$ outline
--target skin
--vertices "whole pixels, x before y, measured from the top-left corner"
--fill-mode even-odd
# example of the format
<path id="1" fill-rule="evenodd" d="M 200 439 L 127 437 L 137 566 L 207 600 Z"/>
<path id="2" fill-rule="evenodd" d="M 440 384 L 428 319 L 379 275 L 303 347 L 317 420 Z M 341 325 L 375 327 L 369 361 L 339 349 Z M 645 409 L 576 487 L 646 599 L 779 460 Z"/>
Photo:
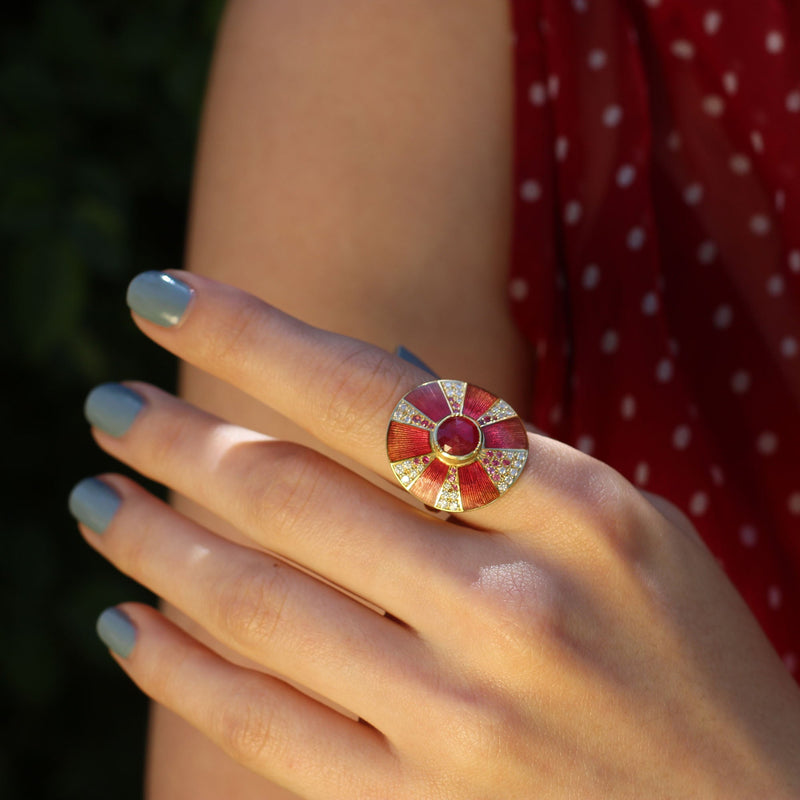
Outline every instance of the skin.
<path id="1" fill-rule="evenodd" d="M 451 521 L 429 515 L 313 450 L 238 427 L 146 384 L 130 384 L 148 401 L 128 432 L 117 439 L 95 429 L 97 444 L 124 463 L 203 505 L 237 531 L 248 546 L 211 532 L 118 475 L 104 476 L 124 500 L 101 537 L 82 527 L 85 539 L 111 562 L 170 602 L 249 665 L 241 666 L 212 651 L 148 606 L 123 605 L 138 630 L 136 645 L 120 665 L 145 692 L 204 733 L 235 761 L 303 797 L 394 798 L 632 798 L 792 798 L 800 791 L 800 768 L 795 743 L 800 732 L 800 693 L 735 591 L 695 535 L 671 521 L 613 469 L 555 440 L 529 433 L 533 463 L 500 501 Z M 400 396 L 426 379 L 426 374 L 376 347 L 306 325 L 239 290 L 183 273 L 196 294 L 180 326 L 167 330 L 137 318 L 137 325 L 155 342 L 288 417 L 383 480 L 392 479 L 383 446 L 386 421 Z M 388 612 L 385 616 L 274 557 L 274 551 Z M 336 704 L 332 709 L 271 676 L 276 673 Z"/>
<path id="2" fill-rule="evenodd" d="M 529 408 L 534 371 L 531 350 L 509 318 L 506 285 L 512 202 L 512 71 L 508 7 L 497 0 L 404 0 L 403 4 L 388 0 L 232 0 L 224 15 L 208 89 L 195 175 L 186 263 L 193 272 L 236 285 L 313 324 L 367 341 L 392 352 L 399 343 L 424 357 L 435 369 L 491 388 L 519 409 Z M 169 710 L 153 706 L 146 790 L 150 800 L 200 800 L 227 797 L 279 800 L 290 795 L 239 766 Z M 315 440 L 301 426 L 189 364 L 182 371 L 181 394 L 193 403 L 246 427 L 317 449 L 359 471 L 359 465 Z M 235 538 L 238 532 L 189 499 L 177 496 L 175 507 L 213 529 Z M 175 609 L 167 608 L 169 616 L 232 660 L 238 657 Z M 447 308 L 447 333 L 442 330 L 442 299 L 451 298 L 454 278 L 459 281 L 458 301 Z"/>
<path id="3" fill-rule="evenodd" d="M 533 437 L 536 465 L 503 501 L 451 524 L 429 519 L 386 491 L 385 422 L 399 395 L 426 377 L 384 353 L 402 342 L 441 372 L 488 386 L 520 409 L 527 407 L 532 371 L 528 351 L 508 319 L 505 294 L 511 199 L 511 85 L 507 8 L 494 0 L 386 2 L 265 1 L 229 5 L 212 76 L 196 175 L 188 260 L 197 294 L 184 325 L 167 331 L 137 320 L 146 334 L 185 360 L 181 394 L 214 418 L 142 384 L 149 405 L 130 431 L 118 440 L 94 431 L 103 449 L 175 490 L 175 511 L 157 502 L 125 478 L 106 476 L 125 499 L 104 537 L 82 530 L 90 545 L 166 599 L 165 616 L 140 606 L 123 605 L 139 630 L 137 645 L 121 665 L 155 701 L 147 787 L 149 798 L 341 798 L 686 797 L 789 797 L 797 794 L 798 693 L 749 614 L 680 515 L 658 498 L 652 506 L 608 467 L 551 440 Z M 265 554 L 273 550 L 390 611 L 384 618 Z M 307 328 L 279 314 L 273 305 L 331 331 L 377 345 L 382 351 Z M 333 711 L 267 676 L 275 671 L 332 702 Z M 455 276 L 463 288 L 442 332 L 441 312 Z M 270 307 L 198 277 L 213 276 L 272 303 Z M 372 482 L 363 482 L 313 452 L 349 465 Z"/>

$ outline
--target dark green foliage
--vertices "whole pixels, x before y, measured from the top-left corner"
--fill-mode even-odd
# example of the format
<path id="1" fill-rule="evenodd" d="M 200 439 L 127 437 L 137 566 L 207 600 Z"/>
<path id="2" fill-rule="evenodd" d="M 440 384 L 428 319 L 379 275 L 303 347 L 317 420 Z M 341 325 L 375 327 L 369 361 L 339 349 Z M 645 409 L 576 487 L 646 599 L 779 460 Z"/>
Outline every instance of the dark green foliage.
<path id="1" fill-rule="evenodd" d="M 2 363 L 3 474 L 0 657 L 0 796 L 6 800 L 140 798 L 145 703 L 93 634 L 95 617 L 106 606 L 127 599 L 148 599 L 145 592 L 120 575 L 84 545 L 65 507 L 71 485 L 86 476 L 118 468 L 92 445 L 80 408 L 89 388 L 102 381 L 139 377 L 171 388 L 175 378 L 173 361 L 144 339 L 131 324 L 123 299 L 127 281 L 141 269 L 181 267 L 186 206 L 199 107 L 221 0 L 148 0 L 136 3 L 110 3 L 99 0 L 50 0 L 16 4 L 4 11 L 0 34 L 0 339 Z"/>

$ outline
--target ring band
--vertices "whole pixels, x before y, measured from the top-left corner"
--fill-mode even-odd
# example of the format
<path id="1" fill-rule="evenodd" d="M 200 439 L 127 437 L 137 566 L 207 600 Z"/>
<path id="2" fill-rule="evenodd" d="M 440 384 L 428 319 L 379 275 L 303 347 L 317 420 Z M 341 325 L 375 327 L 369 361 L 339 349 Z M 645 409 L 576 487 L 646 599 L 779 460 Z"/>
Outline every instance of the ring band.
<path id="1" fill-rule="evenodd" d="M 519 415 L 504 401 L 476 385 L 454 380 L 436 380 L 422 384 L 404 395 L 395 408 L 387 429 L 387 453 L 393 472 L 404 489 L 427 505 L 447 512 L 462 512 L 482 507 L 496 500 L 516 482 L 528 459 L 528 437 Z"/>

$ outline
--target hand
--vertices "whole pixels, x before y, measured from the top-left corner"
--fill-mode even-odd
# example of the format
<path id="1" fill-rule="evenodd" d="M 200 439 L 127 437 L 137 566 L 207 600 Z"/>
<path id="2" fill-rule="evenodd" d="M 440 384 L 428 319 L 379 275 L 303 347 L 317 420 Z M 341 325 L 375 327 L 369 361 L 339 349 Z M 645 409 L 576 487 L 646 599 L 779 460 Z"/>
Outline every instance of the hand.
<path id="1" fill-rule="evenodd" d="M 109 400 L 94 429 L 100 447 L 137 470 L 206 507 L 239 533 L 229 539 L 196 525 L 119 474 L 79 485 L 72 502 L 86 540 L 106 558 L 199 623 L 210 635 L 237 654 L 237 663 L 202 645 L 152 608 L 126 603 L 105 619 L 118 663 L 148 695 L 188 719 L 238 761 L 307 798 L 790 798 L 800 796 L 800 693 L 734 590 L 689 525 L 660 500 L 653 504 L 611 468 L 559 442 L 530 433 L 530 459 L 518 483 L 495 503 L 449 521 L 429 515 L 311 450 L 228 424 L 146 384 L 128 384 L 127 412 Z M 394 483 L 385 452 L 386 425 L 397 400 L 429 376 L 415 367 L 366 344 L 309 327 L 243 292 L 185 273 L 173 275 L 194 289 L 188 307 L 159 295 L 133 303 L 162 324 L 135 317 L 144 334 L 182 358 L 245 391 L 312 432 L 321 442 Z M 384 610 L 385 616 L 330 586 L 334 584 Z"/>

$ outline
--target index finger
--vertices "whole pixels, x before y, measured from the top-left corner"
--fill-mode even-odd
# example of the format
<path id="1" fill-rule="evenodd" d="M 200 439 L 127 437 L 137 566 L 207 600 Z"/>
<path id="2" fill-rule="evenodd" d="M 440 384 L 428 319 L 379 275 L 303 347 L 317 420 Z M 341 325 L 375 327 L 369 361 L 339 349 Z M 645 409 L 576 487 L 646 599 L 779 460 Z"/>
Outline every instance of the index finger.
<path id="1" fill-rule="evenodd" d="M 396 405 L 407 392 L 430 379 L 430 374 L 375 346 L 311 326 L 238 289 L 189 273 L 176 271 L 168 273 L 144 273 L 133 280 L 127 296 L 138 325 L 150 338 L 186 361 L 231 384 L 285 416 L 323 442 L 389 480 L 396 481 L 386 453 L 387 428 Z M 533 462 L 546 468 L 533 469 L 529 462 L 515 487 L 488 507 L 468 512 L 469 524 L 517 529 L 530 524 L 532 511 L 553 508 L 562 514 L 565 491 L 576 505 L 598 481 L 586 481 L 586 471 L 600 464 L 567 446 L 534 434 L 528 434 Z"/>

